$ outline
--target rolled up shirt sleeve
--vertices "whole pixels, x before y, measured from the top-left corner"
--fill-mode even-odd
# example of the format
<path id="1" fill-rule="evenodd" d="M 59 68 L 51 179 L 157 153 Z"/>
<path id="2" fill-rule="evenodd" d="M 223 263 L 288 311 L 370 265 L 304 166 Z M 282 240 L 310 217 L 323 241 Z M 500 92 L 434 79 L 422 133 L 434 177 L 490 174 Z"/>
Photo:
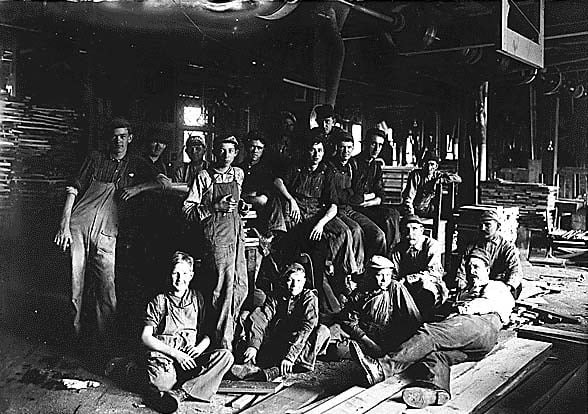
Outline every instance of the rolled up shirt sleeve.
<path id="1" fill-rule="evenodd" d="M 182 211 L 186 220 L 191 222 L 196 221 L 204 221 L 213 214 L 213 201 L 212 199 L 213 183 L 212 179 L 207 171 L 201 171 L 190 187 L 188 195 L 183 204 Z"/>

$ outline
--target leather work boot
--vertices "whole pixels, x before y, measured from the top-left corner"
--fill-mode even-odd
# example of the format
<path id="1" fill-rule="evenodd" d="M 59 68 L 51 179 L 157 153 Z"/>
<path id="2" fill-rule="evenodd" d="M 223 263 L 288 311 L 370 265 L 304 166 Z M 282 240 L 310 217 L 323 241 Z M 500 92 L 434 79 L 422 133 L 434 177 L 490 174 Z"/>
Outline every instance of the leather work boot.
<path id="1" fill-rule="evenodd" d="M 381 366 L 377 360 L 367 355 L 365 355 L 360 346 L 357 342 L 352 340 L 350 343 L 350 352 L 353 359 L 355 361 L 361 366 L 364 372 L 367 383 L 371 386 L 383 381 L 385 379 L 383 371 Z"/>
<path id="2" fill-rule="evenodd" d="M 151 404 L 154 409 L 159 412 L 165 414 L 173 414 L 178 410 L 180 403 L 188 397 L 188 395 L 185 391 L 181 389 L 166 391 L 159 394 L 159 398 L 152 400 Z"/>
<path id="3" fill-rule="evenodd" d="M 243 380 L 254 376 L 259 373 L 260 373 L 261 369 L 256 365 L 249 363 L 244 364 L 235 364 L 232 366 L 230 371 L 233 376 L 241 380 Z"/>
<path id="4" fill-rule="evenodd" d="M 279 367 L 272 367 L 261 370 L 262 374 L 262 379 L 269 382 L 273 381 L 279 377 L 281 376 Z"/>
<path id="5" fill-rule="evenodd" d="M 403 390 L 402 395 L 403 400 L 407 406 L 414 408 L 423 408 L 432 405 L 443 405 L 451 398 L 448 392 L 444 390 L 435 389 L 423 387 L 408 387 Z"/>

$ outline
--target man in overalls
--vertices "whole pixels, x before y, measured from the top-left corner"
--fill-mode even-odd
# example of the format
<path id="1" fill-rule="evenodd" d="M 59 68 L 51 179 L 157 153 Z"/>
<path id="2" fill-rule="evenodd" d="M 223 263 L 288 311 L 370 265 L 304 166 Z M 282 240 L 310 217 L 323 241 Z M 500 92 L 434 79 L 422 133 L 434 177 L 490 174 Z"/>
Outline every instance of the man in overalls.
<path id="1" fill-rule="evenodd" d="M 66 200 L 59 229 L 53 241 L 64 251 L 70 246 L 71 258 L 72 286 L 71 299 L 74 310 L 73 327 L 77 337 L 83 329 L 82 310 L 84 290 L 93 291 L 98 338 L 104 352 L 111 344 L 117 302 L 115 288 L 115 252 L 120 218 L 123 214 L 128 200 L 147 190 L 163 188 L 164 184 L 162 178 L 156 175 L 143 158 L 129 154 L 128 147 L 133 138 L 130 122 L 121 118 L 112 119 L 107 131 L 111 134 L 109 138 L 109 150 L 105 152 L 93 152 L 86 159 L 75 181 L 66 188 Z"/>
<path id="2" fill-rule="evenodd" d="M 194 181 L 183 206 L 184 217 L 189 221 L 198 221 L 202 224 L 207 254 L 204 258 L 209 261 L 213 273 L 208 280 L 201 281 L 204 290 L 211 302 L 211 317 L 209 322 L 213 327 L 215 344 L 231 351 L 237 317 L 248 293 L 248 284 L 244 245 L 243 227 L 239 212 L 241 203 L 239 203 L 244 174 L 240 168 L 231 166 L 238 152 L 238 141 L 233 135 L 215 141 L 213 149 L 215 161 L 208 169 L 201 171 Z"/>

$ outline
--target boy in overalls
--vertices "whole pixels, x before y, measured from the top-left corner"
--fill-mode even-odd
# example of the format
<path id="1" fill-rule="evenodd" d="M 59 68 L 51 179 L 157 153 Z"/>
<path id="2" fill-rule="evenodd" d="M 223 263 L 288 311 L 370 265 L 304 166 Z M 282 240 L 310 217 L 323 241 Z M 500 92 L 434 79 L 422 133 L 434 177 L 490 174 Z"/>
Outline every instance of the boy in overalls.
<path id="1" fill-rule="evenodd" d="M 169 287 L 166 293 L 162 293 L 153 298 L 147 306 L 141 340 L 148 352 L 146 362 L 147 379 L 148 383 L 147 398 L 153 407 L 162 413 L 174 413 L 183 399 L 190 398 L 208 402 L 218 389 L 223 376 L 232 365 L 233 357 L 229 351 L 223 349 L 207 350 L 210 344 L 210 338 L 202 333 L 202 322 L 204 315 L 204 302 L 202 295 L 189 287 L 194 275 L 194 259 L 186 253 L 177 251 L 173 254 Z"/>
<path id="2" fill-rule="evenodd" d="M 74 182 L 66 188 L 66 200 L 59 229 L 53 241 L 64 251 L 70 246 L 71 250 L 71 260 L 72 286 L 71 299 L 74 311 L 73 328 L 77 337 L 82 331 L 82 301 L 85 289 L 93 291 L 95 299 L 95 317 L 98 329 L 88 330 L 96 333 L 104 352 L 111 346 L 117 302 L 115 288 L 115 254 L 119 223 L 119 216 L 123 215 L 126 202 L 137 195 L 145 191 L 164 187 L 164 178 L 157 175 L 144 159 L 128 153 L 128 147 L 133 138 L 130 122 L 121 118 L 112 119 L 109 128 L 109 150 L 105 152 L 93 152 L 86 158 L 78 175 Z"/>
<path id="3" fill-rule="evenodd" d="M 215 344 L 231 351 L 237 317 L 248 293 L 248 283 L 244 247 L 243 227 L 239 212 L 240 208 L 243 204 L 239 202 L 244 175 L 243 170 L 232 165 L 238 152 L 238 142 L 235 137 L 230 136 L 215 141 L 213 149 L 215 160 L 209 168 L 200 172 L 194 181 L 183 206 L 183 213 L 188 221 L 200 221 L 204 234 L 206 255 L 205 260 L 209 261 L 213 272 L 208 280 L 202 280 L 203 289 L 210 300 L 211 315 L 210 322 L 213 326 Z"/>

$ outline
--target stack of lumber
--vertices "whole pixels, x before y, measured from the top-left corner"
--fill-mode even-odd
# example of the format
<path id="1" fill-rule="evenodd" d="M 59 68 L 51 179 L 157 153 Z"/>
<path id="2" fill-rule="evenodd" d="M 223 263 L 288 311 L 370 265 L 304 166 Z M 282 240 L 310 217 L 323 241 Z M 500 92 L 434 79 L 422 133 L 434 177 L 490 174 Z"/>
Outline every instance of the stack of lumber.
<path id="1" fill-rule="evenodd" d="M 485 181 L 480 183 L 480 202 L 483 204 L 495 204 L 505 206 L 514 206 L 519 207 L 520 212 L 519 223 L 528 228 L 543 229 L 550 229 L 554 227 L 551 221 L 551 212 L 555 210 L 555 204 L 557 196 L 557 187 L 534 183 L 522 183 L 506 181 Z"/>
<path id="2" fill-rule="evenodd" d="M 498 402 L 501 398 L 541 365 L 548 355 L 552 344 L 520 338 L 510 338 L 505 341 L 503 339 L 487 357 L 477 362 L 468 362 L 456 365 L 451 368 L 451 386 L 452 398 L 445 406 L 437 407 L 432 406 L 421 410 L 410 410 L 411 413 L 442 413 L 453 412 L 465 414 L 467 413 L 482 412 Z M 314 390 L 302 384 L 295 384 L 265 398 L 259 403 L 254 402 L 241 412 L 247 414 L 277 413 L 302 414 L 380 414 L 403 413 L 407 409 L 406 405 L 398 400 L 401 391 L 409 383 L 405 378 L 391 377 L 380 383 L 365 389 L 355 386 L 337 395 L 314 402 L 319 396 L 320 390 Z"/>
<path id="3" fill-rule="evenodd" d="M 475 241 L 478 235 L 480 226 L 480 217 L 484 211 L 495 211 L 500 219 L 500 223 L 499 234 L 508 241 L 514 243 L 517 238 L 519 207 L 506 207 L 494 205 L 467 205 L 459 208 L 454 217 L 456 225 L 457 237 L 457 247 L 459 251 L 463 250 L 467 245 Z"/>
<path id="4" fill-rule="evenodd" d="M 40 107 L 29 103 L 1 100 L 0 105 L 0 197 L 9 199 L 9 208 L 16 205 L 20 208 L 31 208 L 47 206 L 53 196 L 64 186 L 65 180 L 77 168 L 78 160 L 76 150 L 79 139 L 78 117 L 73 110 Z M 0 210 L 5 206 L 0 200 Z"/>

